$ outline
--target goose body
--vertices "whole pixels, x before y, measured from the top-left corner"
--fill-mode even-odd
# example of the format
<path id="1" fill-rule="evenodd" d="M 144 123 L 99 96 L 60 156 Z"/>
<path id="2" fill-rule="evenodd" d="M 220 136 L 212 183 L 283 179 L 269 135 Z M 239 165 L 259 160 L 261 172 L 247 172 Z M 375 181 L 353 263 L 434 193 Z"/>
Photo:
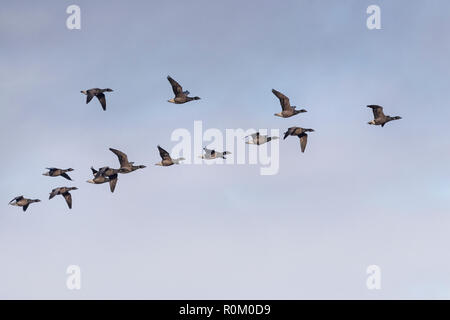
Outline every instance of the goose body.
<path id="1" fill-rule="evenodd" d="M 175 97 L 169 100 L 168 101 L 168 102 L 178 104 L 182 104 L 191 101 L 200 99 L 201 98 L 197 96 L 193 97 L 189 97 L 190 92 L 188 91 L 183 91 L 182 87 L 179 83 L 169 76 L 167 78 L 170 83 L 172 87 L 173 92 L 175 96 Z"/>
<path id="2" fill-rule="evenodd" d="M 25 212 L 28 208 L 31 203 L 34 203 L 42 201 L 38 199 L 28 199 L 23 197 L 25 196 L 17 196 L 9 202 L 9 205 L 22 207 L 23 211 Z"/>
<path id="3" fill-rule="evenodd" d="M 109 148 L 109 150 L 115 154 L 118 158 L 120 165 L 120 169 L 118 169 L 120 173 L 124 174 L 132 172 L 136 170 L 146 168 L 146 166 L 142 165 L 134 165 L 134 162 L 129 162 L 126 154 L 118 150 L 113 148 Z"/>
<path id="4" fill-rule="evenodd" d="M 368 124 L 373 125 L 381 125 L 383 128 L 386 123 L 394 120 L 398 120 L 403 119 L 399 116 L 390 117 L 392 116 L 386 116 L 383 111 L 383 107 L 382 107 L 378 105 L 368 105 L 367 107 L 372 109 L 374 117 L 374 120 L 368 122 Z"/>
<path id="5" fill-rule="evenodd" d="M 297 114 L 307 112 L 307 110 L 303 109 L 298 110 L 297 111 L 296 106 L 291 106 L 290 103 L 289 98 L 280 92 L 274 89 L 272 89 L 272 93 L 280 100 L 280 104 L 282 108 L 282 111 L 273 115 L 284 118 L 288 118 L 293 116 Z"/>
<path id="6" fill-rule="evenodd" d="M 282 139 L 286 139 L 289 136 L 296 136 L 299 138 L 300 142 L 301 152 L 304 152 L 307 144 L 307 140 L 308 136 L 307 132 L 314 132 L 314 129 L 307 129 L 299 127 L 290 127 L 284 134 L 284 138 Z"/>
<path id="7" fill-rule="evenodd" d="M 250 140 L 246 141 L 247 144 L 251 144 L 260 145 L 272 141 L 270 140 L 275 140 L 280 138 L 275 136 L 274 137 L 270 137 L 266 135 L 260 135 L 259 131 L 253 134 L 249 136 L 251 137 L 252 137 L 252 140 Z M 248 136 L 246 138 L 250 137 Z"/>
<path id="8" fill-rule="evenodd" d="M 45 168 L 50 171 L 43 173 L 44 176 L 48 176 L 53 177 L 61 176 L 68 180 L 72 180 L 68 174 L 66 173 L 75 170 L 71 168 L 66 169 L 52 168 Z"/>
<path id="9" fill-rule="evenodd" d="M 232 153 L 227 151 L 221 152 L 219 152 L 212 149 L 207 149 L 205 146 L 203 149 L 205 152 L 205 154 L 201 156 L 202 159 L 206 159 L 210 160 L 211 159 L 215 159 L 219 158 L 226 159 L 225 155 L 230 154 Z"/>
<path id="10" fill-rule="evenodd" d="M 62 195 L 64 198 L 70 210 L 71 208 L 72 210 L 72 198 L 70 192 L 71 191 L 79 189 L 76 187 L 59 187 L 54 189 L 53 189 L 50 194 L 49 199 L 51 199 L 57 195 Z"/>
<path id="11" fill-rule="evenodd" d="M 160 156 L 162 159 L 161 161 L 155 164 L 155 165 L 164 166 L 170 166 L 174 164 L 180 164 L 180 161 L 185 160 L 185 159 L 181 157 L 176 159 L 172 159 L 169 153 L 158 145 L 157 147 L 159 152 Z"/>
<path id="12" fill-rule="evenodd" d="M 104 92 L 113 92 L 113 90 L 109 88 L 104 89 L 96 88 L 91 89 L 80 91 L 87 96 L 86 99 L 86 104 L 87 104 L 94 98 L 92 97 L 97 97 L 104 111 L 105 110 L 106 112 L 106 98 Z"/>
<path id="13" fill-rule="evenodd" d="M 120 171 L 120 169 L 115 169 L 108 167 L 103 167 L 98 170 L 98 171 L 91 167 L 92 172 L 94 176 L 94 178 L 90 180 L 86 181 L 89 183 L 96 184 L 102 184 L 108 182 L 109 182 L 111 192 L 114 192 L 117 182 L 118 178 L 118 174 Z"/>

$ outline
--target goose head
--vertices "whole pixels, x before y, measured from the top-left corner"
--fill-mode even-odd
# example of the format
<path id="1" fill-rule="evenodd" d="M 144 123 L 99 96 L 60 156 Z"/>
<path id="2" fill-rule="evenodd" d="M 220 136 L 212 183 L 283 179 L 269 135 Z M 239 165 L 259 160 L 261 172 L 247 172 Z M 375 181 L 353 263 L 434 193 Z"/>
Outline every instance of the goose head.
<path id="1" fill-rule="evenodd" d="M 274 116 L 283 117 L 282 113 L 280 111 L 279 113 L 275 113 Z"/>
<path id="2" fill-rule="evenodd" d="M 175 103 L 175 102 L 173 98 L 169 100 L 167 101 L 171 103 Z"/>
<path id="3" fill-rule="evenodd" d="M 86 95 L 87 95 L 87 91 L 83 90 L 79 92 L 81 92 L 82 93 Z"/>
<path id="4" fill-rule="evenodd" d="M 375 120 L 371 120 L 373 121 L 369 121 L 368 124 L 371 125 L 375 125 Z"/>

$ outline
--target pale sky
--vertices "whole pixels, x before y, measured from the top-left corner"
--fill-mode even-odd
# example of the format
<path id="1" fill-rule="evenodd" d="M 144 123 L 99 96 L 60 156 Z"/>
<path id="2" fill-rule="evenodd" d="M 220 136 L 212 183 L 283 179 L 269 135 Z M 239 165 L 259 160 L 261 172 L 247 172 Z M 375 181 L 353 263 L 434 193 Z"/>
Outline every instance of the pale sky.
<path id="1" fill-rule="evenodd" d="M 327 1 L 176 1 L 36 1 L 3 2 L 0 14 L 0 95 L 1 99 L 0 146 L 3 151 L 0 188 L 0 298 L 51 299 L 336 299 L 450 298 L 450 259 L 446 253 L 450 242 L 450 171 L 449 93 L 450 55 L 448 1 L 365 0 Z M 163 168 L 153 165 L 160 160 L 156 145 L 170 150 L 176 144 L 169 138 L 176 128 L 193 129 L 195 119 L 203 121 L 203 128 L 258 128 L 286 130 L 290 126 L 314 127 L 303 155 L 294 136 L 280 142 L 280 169 L 277 175 L 261 176 L 256 165 L 182 165 Z M 115 193 L 111 194 L 107 185 L 92 185 L 85 182 L 91 178 L 90 166 L 119 165 L 109 146 L 124 151 L 135 164 L 145 164 L 148 168 L 120 176 Z M 293 103 L 309 112 L 285 120 L 272 115 L 281 109 L 270 89 L 274 88 L 288 95 Z M 166 77 L 170 75 L 200 100 L 176 106 L 167 102 L 173 95 Z M 381 128 L 367 125 L 373 115 L 367 104 L 384 105 L 386 114 L 404 117 Z M 104 112 L 96 99 L 87 105 L 81 91 L 92 87 L 111 88 L 116 91 L 107 94 L 108 111 Z M 60 196 L 48 201 L 50 190 L 62 186 L 77 186 L 70 212 Z M 77 264 L 81 269 L 82 290 L 72 291 L 66 288 L 66 267 Z M 81 30 L 66 29 L 66 8 L 74 3 L 81 7 Z M 366 8 L 374 3 L 381 7 L 381 30 L 366 29 Z M 381 268 L 381 290 L 366 289 L 366 267 L 375 264 Z M 25 212 L 7 204 L 13 197 L 22 195 L 43 200 Z M 46 167 L 74 168 L 71 181 L 41 176 Z"/>

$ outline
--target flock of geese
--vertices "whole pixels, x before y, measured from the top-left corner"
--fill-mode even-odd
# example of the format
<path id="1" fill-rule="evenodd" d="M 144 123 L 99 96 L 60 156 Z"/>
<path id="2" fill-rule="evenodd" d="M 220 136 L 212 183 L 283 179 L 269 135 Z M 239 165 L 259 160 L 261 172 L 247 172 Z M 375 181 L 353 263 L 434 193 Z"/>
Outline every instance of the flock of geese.
<path id="1" fill-rule="evenodd" d="M 143 165 L 134 165 L 134 162 L 129 161 L 127 155 L 123 152 L 113 148 L 108 149 L 118 157 L 120 168 L 116 169 L 105 166 L 98 169 L 91 167 L 93 178 L 87 181 L 88 183 L 97 184 L 109 183 L 110 191 L 114 192 L 118 179 L 119 174 L 127 174 L 140 169 L 147 168 Z M 296 106 L 291 106 L 289 98 L 277 90 L 272 89 L 272 93 L 279 99 L 282 111 L 273 115 L 284 118 L 288 118 L 308 111 L 304 109 L 297 109 Z M 201 100 L 199 96 L 189 97 L 190 91 L 184 91 L 181 85 L 169 76 L 167 78 L 170 83 L 175 97 L 167 101 L 176 104 L 182 104 L 196 100 Z M 381 106 L 377 105 L 367 105 L 372 109 L 374 119 L 367 123 L 371 125 L 378 125 L 382 127 L 388 122 L 401 119 L 401 116 L 393 116 L 385 115 Z M 300 141 L 300 146 L 301 152 L 304 152 L 307 144 L 308 132 L 314 132 L 313 128 L 290 127 L 284 134 L 283 140 L 290 136 L 297 136 Z M 80 91 L 86 95 L 86 105 L 95 97 L 99 100 L 102 109 L 106 111 L 106 99 L 105 92 L 114 92 L 109 88 L 102 89 L 97 88 Z M 69 208 L 72 209 L 72 197 L 70 192 L 79 189 L 76 187 L 59 187 L 52 190 L 48 199 L 54 198 L 57 194 L 63 196 Z M 184 158 L 173 159 L 168 152 L 158 145 L 157 147 L 162 160 L 154 165 L 160 166 L 169 166 L 180 163 Z M 38 199 L 29 199 L 22 196 L 17 196 L 9 202 L 10 205 L 22 207 L 23 211 L 27 210 L 30 204 L 42 201 Z M 265 136 L 257 132 L 245 138 L 252 137 L 245 143 L 250 144 L 260 145 L 280 138 Z M 47 168 L 48 172 L 43 173 L 44 176 L 55 177 L 60 176 L 72 182 L 71 178 L 67 173 L 73 171 L 74 169 Z M 203 159 L 215 159 L 219 158 L 226 159 L 226 155 L 231 153 L 228 151 L 218 152 L 220 151 L 204 148 L 205 153 L 200 157 Z"/>

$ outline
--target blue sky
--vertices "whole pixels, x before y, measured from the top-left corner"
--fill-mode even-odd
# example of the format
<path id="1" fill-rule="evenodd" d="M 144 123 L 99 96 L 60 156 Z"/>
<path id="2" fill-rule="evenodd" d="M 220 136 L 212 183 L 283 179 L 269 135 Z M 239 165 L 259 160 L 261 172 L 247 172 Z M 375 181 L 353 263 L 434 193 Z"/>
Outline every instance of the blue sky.
<path id="1" fill-rule="evenodd" d="M 0 215 L 0 298 L 65 298 L 209 299 L 396 298 L 450 298 L 450 260 L 445 253 L 449 242 L 449 107 L 450 44 L 448 40 L 450 3 L 446 1 L 245 1 L 204 1 L 106 1 L 10 2 L 2 4 L 0 15 L 0 95 L 1 99 L 0 142 L 3 154 L 1 170 L 0 199 L 4 205 Z M 304 155 L 293 137 L 280 142 L 280 172 L 275 176 L 260 176 L 258 166 L 208 166 L 184 165 L 161 168 L 152 165 L 160 160 L 156 147 L 157 143 L 169 150 L 174 144 L 169 137 L 176 128 L 193 129 L 194 120 L 203 120 L 203 128 L 279 128 L 282 132 L 293 125 L 314 128 Z M 125 151 L 131 160 L 148 168 L 120 177 L 114 195 L 106 187 L 85 183 L 91 177 L 90 166 L 118 166 L 109 146 Z M 293 103 L 309 112 L 286 120 L 272 116 L 281 109 L 270 89 L 275 88 L 288 95 Z M 202 100 L 182 105 L 167 104 L 173 93 L 165 76 L 170 75 Z M 380 128 L 367 125 L 372 116 L 367 104 L 383 104 L 386 113 L 404 118 Z M 104 113 L 96 100 L 87 105 L 79 90 L 106 86 L 116 91 L 107 95 L 108 110 Z M 73 208 L 70 213 L 61 197 L 47 201 L 50 189 L 66 185 L 80 188 L 73 192 Z M 382 269 L 382 290 L 367 291 L 365 269 L 374 263 Z M 41 176 L 46 166 L 74 167 L 73 182 Z M 70 291 L 65 287 L 67 265 L 81 266 L 82 290 Z M 81 30 L 66 29 L 66 8 L 73 3 L 81 6 Z M 372 4 L 380 5 L 382 30 L 366 29 L 366 8 Z M 6 203 L 20 194 L 45 201 L 31 206 L 26 214 Z"/>

